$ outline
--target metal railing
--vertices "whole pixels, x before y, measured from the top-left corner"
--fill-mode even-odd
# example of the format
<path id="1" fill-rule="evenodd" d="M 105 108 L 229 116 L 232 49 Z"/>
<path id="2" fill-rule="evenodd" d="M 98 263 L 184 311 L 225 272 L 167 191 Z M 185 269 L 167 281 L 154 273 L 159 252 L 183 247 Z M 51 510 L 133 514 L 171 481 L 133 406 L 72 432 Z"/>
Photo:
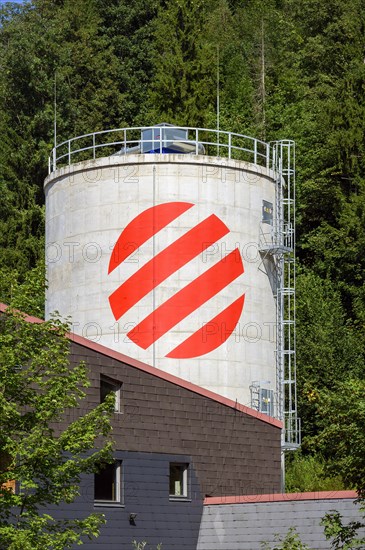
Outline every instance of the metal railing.
<path id="1" fill-rule="evenodd" d="M 75 137 L 65 141 L 55 146 L 49 158 L 49 173 L 53 172 L 58 168 L 76 163 L 81 161 L 117 155 L 125 155 L 145 151 L 145 144 L 153 143 L 154 154 L 160 154 L 164 152 L 165 138 L 162 130 L 158 139 L 152 138 L 142 140 L 142 131 L 149 129 L 161 129 L 161 126 L 151 126 L 149 127 L 136 127 L 99 131 Z M 207 155 L 244 161 L 270 168 L 274 165 L 271 145 L 260 140 L 241 134 L 212 129 L 173 126 L 169 126 L 169 130 L 181 130 L 186 132 L 187 139 L 179 139 L 179 145 L 189 145 L 189 153 L 195 155 L 202 154 L 202 150 Z"/>
<path id="2" fill-rule="evenodd" d="M 286 412 L 284 416 L 284 445 L 283 443 L 284 450 L 296 450 L 301 444 L 301 419 L 297 417 L 296 410 L 291 412 Z"/>
<path id="3" fill-rule="evenodd" d="M 288 253 L 294 250 L 294 238 L 295 238 L 293 225 L 291 222 L 272 225 L 264 222 L 260 223 L 259 251 L 266 252 L 269 254 L 280 253 Z"/>

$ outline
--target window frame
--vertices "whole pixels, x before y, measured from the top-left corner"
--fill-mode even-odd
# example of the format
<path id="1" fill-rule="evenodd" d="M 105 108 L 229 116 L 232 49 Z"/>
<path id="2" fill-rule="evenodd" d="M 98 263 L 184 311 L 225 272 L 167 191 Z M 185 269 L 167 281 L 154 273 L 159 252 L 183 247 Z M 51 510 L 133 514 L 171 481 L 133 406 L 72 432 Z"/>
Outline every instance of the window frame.
<path id="1" fill-rule="evenodd" d="M 169 463 L 169 500 L 175 500 L 179 501 L 184 500 L 188 500 L 189 498 L 190 485 L 189 472 L 190 472 L 189 463 L 183 462 L 176 462 L 174 461 Z M 182 472 L 182 480 L 181 478 L 182 491 L 180 495 L 175 493 L 170 493 L 171 481 L 171 468 L 175 466 L 176 467 L 180 467 Z"/>
<path id="2" fill-rule="evenodd" d="M 110 506 L 115 507 L 122 506 L 124 497 L 123 492 L 124 486 L 123 479 L 123 475 L 122 460 L 114 460 L 114 462 L 105 466 L 110 467 L 114 467 L 115 499 L 104 499 L 96 498 L 96 477 L 101 473 L 97 471 L 94 475 L 94 506 Z"/>
<path id="3" fill-rule="evenodd" d="M 103 404 L 105 397 L 111 393 L 114 393 L 115 398 L 114 409 L 114 413 L 123 413 L 121 402 L 121 397 L 122 383 L 102 374 L 100 375 L 99 396 L 99 402 Z M 102 397 L 102 384 L 108 384 L 111 388 L 109 392 L 105 394 L 104 399 Z"/>
<path id="4" fill-rule="evenodd" d="M 269 388 L 260 388 L 260 412 L 269 416 L 274 416 L 274 390 Z"/>

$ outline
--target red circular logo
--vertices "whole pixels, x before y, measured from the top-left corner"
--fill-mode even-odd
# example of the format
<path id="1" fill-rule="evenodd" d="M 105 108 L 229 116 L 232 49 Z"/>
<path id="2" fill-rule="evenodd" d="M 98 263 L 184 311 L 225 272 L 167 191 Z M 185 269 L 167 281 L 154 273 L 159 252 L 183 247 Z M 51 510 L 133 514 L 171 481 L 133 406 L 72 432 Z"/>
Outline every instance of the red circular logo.
<path id="1" fill-rule="evenodd" d="M 213 213 L 156 254 L 119 286 L 109 297 L 110 306 L 117 321 L 143 298 L 189 262 L 200 255 L 211 246 L 230 232 L 229 228 Z M 229 285 L 245 271 L 239 249 L 235 248 L 201 274 L 194 278 L 163 303 L 158 306 L 127 334 L 128 338 L 141 348 L 147 349 L 170 330 Z M 113 249 L 109 264 L 109 274 L 129 258 L 132 253 L 157 233 L 195 205 L 191 203 L 181 202 L 168 202 L 147 209 L 133 219 L 122 232 Z M 241 296 L 211 319 L 168 353 L 165 357 L 182 359 L 197 357 L 209 353 L 226 341 L 237 325 L 244 305 L 244 293 Z"/>

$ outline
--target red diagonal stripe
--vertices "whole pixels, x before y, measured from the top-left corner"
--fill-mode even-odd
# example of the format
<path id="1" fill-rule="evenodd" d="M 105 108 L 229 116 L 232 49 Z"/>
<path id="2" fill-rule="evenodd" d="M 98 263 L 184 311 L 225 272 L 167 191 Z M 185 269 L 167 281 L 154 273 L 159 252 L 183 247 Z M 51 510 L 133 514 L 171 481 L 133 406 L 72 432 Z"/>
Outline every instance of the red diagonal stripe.
<path id="1" fill-rule="evenodd" d="M 149 208 L 141 213 L 130 222 L 123 231 L 117 241 L 113 249 L 109 264 L 108 275 L 125 260 L 129 256 L 134 252 L 145 242 L 155 234 L 194 205 L 190 203 L 180 202 L 170 202 Z"/>
<path id="2" fill-rule="evenodd" d="M 165 357 L 181 359 L 197 357 L 206 354 L 215 349 L 226 341 L 232 333 L 238 322 L 243 308 L 245 295 L 243 295 L 234 302 L 222 312 L 189 337 L 183 342 L 169 353 Z"/>
<path id="3" fill-rule="evenodd" d="M 136 303 L 172 274 L 230 231 L 223 222 L 213 214 L 193 228 L 159 253 L 133 275 L 115 291 L 109 296 L 109 302 L 115 318 L 117 320 Z"/>
<path id="4" fill-rule="evenodd" d="M 237 248 L 229 254 L 165 302 L 130 331 L 127 336 L 142 348 L 146 349 L 169 330 L 228 285 L 240 275 L 244 272 L 241 256 Z"/>

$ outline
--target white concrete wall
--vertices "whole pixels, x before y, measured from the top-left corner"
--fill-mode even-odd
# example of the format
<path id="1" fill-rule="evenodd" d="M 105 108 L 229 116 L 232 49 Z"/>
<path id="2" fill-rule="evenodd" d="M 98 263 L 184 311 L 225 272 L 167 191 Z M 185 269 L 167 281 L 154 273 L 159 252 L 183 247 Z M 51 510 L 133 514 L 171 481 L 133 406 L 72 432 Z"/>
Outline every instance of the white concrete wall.
<path id="1" fill-rule="evenodd" d="M 121 352 L 242 403 L 250 406 L 250 384 L 254 381 L 270 381 L 265 386 L 275 389 L 275 303 L 268 275 L 258 250 L 259 236 L 263 199 L 275 205 L 275 187 L 272 174 L 263 168 L 246 163 L 212 157 L 176 155 L 135 155 L 124 157 L 110 157 L 80 163 L 58 170 L 45 181 L 46 205 L 46 251 L 48 284 L 46 318 L 55 310 L 72 318 L 73 331 Z M 129 339 L 127 333 L 160 305 L 237 248 L 233 270 L 242 259 L 244 270 L 234 280 L 145 349 Z M 122 283 L 135 274 L 157 254 L 211 215 L 215 215 L 230 231 L 212 244 L 210 232 L 199 237 L 201 252 L 137 302 L 119 318 L 115 319 L 108 298 Z M 128 239 L 131 255 L 108 275 L 108 268 L 113 248 L 121 233 L 134 218 L 149 208 L 169 202 L 190 203 L 191 207 L 137 248 L 133 238 Z M 245 300 L 242 312 L 232 334 L 214 350 L 197 357 L 178 359 L 165 356 L 205 325 L 199 336 L 205 350 L 216 334 L 224 340 L 230 328 L 220 314 L 245 294 Z M 217 276 L 206 285 L 216 285 Z M 195 299 L 199 300 L 203 287 Z M 138 284 L 144 286 L 148 282 L 142 281 Z M 211 322 L 217 315 L 219 321 Z"/>

